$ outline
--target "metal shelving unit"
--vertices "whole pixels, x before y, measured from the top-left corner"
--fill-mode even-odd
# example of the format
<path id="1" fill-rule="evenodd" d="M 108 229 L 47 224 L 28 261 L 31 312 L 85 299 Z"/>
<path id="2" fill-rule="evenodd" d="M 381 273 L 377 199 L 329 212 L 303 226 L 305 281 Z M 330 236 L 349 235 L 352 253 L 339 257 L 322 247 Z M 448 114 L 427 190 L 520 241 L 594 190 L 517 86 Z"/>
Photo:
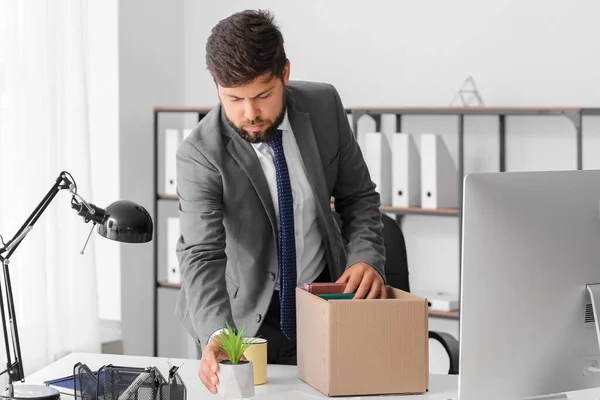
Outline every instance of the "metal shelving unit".
<path id="1" fill-rule="evenodd" d="M 374 119 L 377 132 L 381 132 L 381 119 L 383 115 L 396 115 L 396 132 L 402 132 L 402 120 L 403 116 L 424 115 L 448 115 L 457 117 L 458 151 L 458 177 L 459 209 L 447 209 L 429 210 L 416 207 L 405 209 L 398 209 L 388 206 L 382 206 L 382 211 L 396 214 L 397 222 L 401 223 L 402 216 L 411 214 L 437 216 L 454 216 L 459 217 L 459 286 L 458 290 L 460 294 L 461 271 L 460 262 L 462 255 L 462 226 L 460 222 L 463 192 L 464 166 L 464 125 L 465 117 L 472 116 L 498 116 L 499 152 L 499 172 L 506 172 L 506 117 L 523 116 L 563 116 L 572 122 L 575 128 L 576 152 L 576 169 L 581 170 L 583 166 L 583 116 L 600 116 L 600 108 L 554 107 L 414 107 L 382 107 L 378 108 L 360 107 L 358 108 L 347 108 L 347 113 L 352 116 L 352 128 L 355 135 L 358 131 L 358 120 L 364 116 L 369 116 Z M 460 313 L 458 311 L 447 313 L 429 313 L 433 315 L 453 319 L 460 319 Z"/>
<path id="2" fill-rule="evenodd" d="M 155 232 L 158 233 L 165 221 L 159 218 L 159 205 L 164 202 L 169 203 L 177 202 L 179 198 L 175 195 L 160 193 L 158 184 L 159 168 L 159 151 L 163 149 L 159 127 L 161 115 L 171 113 L 195 113 L 198 122 L 207 115 L 211 108 L 199 107 L 154 107 L 154 131 L 153 135 L 154 147 L 154 169 L 153 176 L 154 210 L 153 220 L 155 225 Z M 163 265 L 159 265 L 159 248 L 160 244 L 158 240 L 154 240 L 153 253 L 154 293 L 154 302 L 153 306 L 154 322 L 154 343 L 153 350 L 154 356 L 158 356 L 159 348 L 159 309 L 161 308 L 159 304 L 159 290 L 179 290 L 180 285 L 170 283 L 166 281 L 159 280 L 159 268 L 167 268 Z"/>
<path id="3" fill-rule="evenodd" d="M 381 131 L 381 116 L 386 115 L 395 115 L 397 126 L 397 131 L 402 132 L 402 117 L 412 115 L 452 115 L 457 117 L 458 149 L 458 170 L 459 204 L 462 204 L 462 195 L 464 171 L 464 121 L 466 117 L 478 115 L 498 116 L 499 138 L 499 172 L 506 172 L 506 118 L 514 116 L 561 116 L 570 120 L 573 124 L 575 129 L 576 151 L 576 169 L 582 169 L 583 163 L 583 116 L 600 116 L 600 108 L 548 107 L 535 108 L 531 107 L 514 107 L 498 108 L 476 107 L 469 108 L 453 107 L 403 107 L 399 108 L 371 107 L 346 108 L 347 113 L 352 116 L 353 133 L 357 132 L 358 120 L 364 116 L 371 116 L 375 121 L 377 131 Z M 177 196 L 159 193 L 158 188 L 158 157 L 160 133 L 159 128 L 159 116 L 164 113 L 195 113 L 199 122 L 212 108 L 200 107 L 154 107 L 154 174 L 155 212 L 154 219 L 157 232 L 159 227 L 163 222 L 158 219 L 158 209 L 159 203 L 177 201 Z M 439 217 L 457 217 L 460 222 L 461 209 L 439 209 L 433 210 L 416 207 L 400 208 L 389 206 L 381 206 L 383 212 L 395 214 L 399 224 L 403 216 L 410 215 L 423 215 Z M 154 240 L 154 280 L 155 284 L 154 307 L 154 354 L 158 353 L 158 293 L 159 289 L 170 290 L 179 290 L 180 285 L 172 284 L 158 278 L 158 271 L 160 267 L 158 259 L 158 242 Z M 441 312 L 431 311 L 429 316 L 456 320 L 460 318 L 459 312 Z M 459 222 L 459 242 L 462 247 L 462 228 Z"/>

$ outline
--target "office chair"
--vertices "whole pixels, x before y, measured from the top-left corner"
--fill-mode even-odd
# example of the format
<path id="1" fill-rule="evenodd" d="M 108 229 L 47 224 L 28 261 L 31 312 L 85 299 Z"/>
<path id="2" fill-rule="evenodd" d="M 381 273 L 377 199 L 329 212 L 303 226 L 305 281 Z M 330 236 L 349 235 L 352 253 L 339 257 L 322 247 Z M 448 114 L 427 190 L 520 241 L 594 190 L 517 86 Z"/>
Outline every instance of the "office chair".
<path id="1" fill-rule="evenodd" d="M 383 226 L 384 245 L 386 253 L 386 258 L 384 266 L 386 278 L 386 283 L 390 286 L 410 293 L 409 277 L 409 273 L 405 241 L 402 231 L 398 223 L 392 218 L 385 214 L 382 214 Z M 449 356 L 450 364 L 448 374 L 457 375 L 459 370 L 459 344 L 458 340 L 448 333 L 443 332 L 429 331 L 429 338 L 439 341 Z M 338 213 L 333 212 L 336 221 L 340 229 L 342 228 L 342 221 Z"/>

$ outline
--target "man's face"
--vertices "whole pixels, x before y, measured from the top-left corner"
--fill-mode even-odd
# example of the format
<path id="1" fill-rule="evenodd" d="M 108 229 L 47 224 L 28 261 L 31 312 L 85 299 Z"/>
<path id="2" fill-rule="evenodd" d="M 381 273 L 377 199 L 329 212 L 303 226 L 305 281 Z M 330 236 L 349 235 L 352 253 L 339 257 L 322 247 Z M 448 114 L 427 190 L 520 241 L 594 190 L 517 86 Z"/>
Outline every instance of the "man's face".
<path id="1" fill-rule="evenodd" d="M 285 86 L 289 80 L 289 60 L 283 72 L 283 79 L 272 77 L 267 74 L 259 77 L 252 82 L 244 86 L 229 88 L 223 87 L 217 84 L 218 94 L 229 125 L 243 138 L 251 143 L 266 142 L 274 133 L 283 120 L 285 113 Z"/>

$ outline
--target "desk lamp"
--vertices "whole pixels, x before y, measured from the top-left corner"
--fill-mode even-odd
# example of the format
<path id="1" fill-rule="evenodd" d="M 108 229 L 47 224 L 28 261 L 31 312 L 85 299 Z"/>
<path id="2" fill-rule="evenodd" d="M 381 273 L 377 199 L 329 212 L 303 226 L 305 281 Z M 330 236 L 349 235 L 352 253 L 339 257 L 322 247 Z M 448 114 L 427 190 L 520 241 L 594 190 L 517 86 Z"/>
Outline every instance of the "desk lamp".
<path id="1" fill-rule="evenodd" d="M 125 200 L 117 201 L 108 206 L 105 210 L 85 201 L 77 192 L 77 187 L 75 181 L 69 172 L 63 171 L 59 175 L 54 184 L 43 199 L 21 227 L 12 239 L 5 244 L 3 238 L 0 250 L 0 260 L 3 272 L 3 289 L 0 285 L 0 310 L 7 360 L 7 369 L 0 372 L 0 375 L 8 373 L 9 384 L 5 392 L 0 393 L 0 399 L 31 399 L 60 400 L 60 394 L 56 389 L 43 385 L 37 385 L 25 384 L 13 385 L 13 382 L 25 380 L 13 297 L 9 271 L 9 259 L 24 238 L 60 190 L 69 190 L 72 196 L 71 201 L 71 207 L 84 219 L 85 223 L 92 222 L 92 228 L 83 248 L 85 249 L 95 225 L 99 225 L 97 231 L 99 235 L 112 240 L 129 243 L 141 243 L 148 242 L 152 239 L 153 225 L 151 217 L 144 207 L 133 202 Z M 6 313 L 8 313 L 11 332 L 9 346 L 9 338 L 7 330 Z"/>

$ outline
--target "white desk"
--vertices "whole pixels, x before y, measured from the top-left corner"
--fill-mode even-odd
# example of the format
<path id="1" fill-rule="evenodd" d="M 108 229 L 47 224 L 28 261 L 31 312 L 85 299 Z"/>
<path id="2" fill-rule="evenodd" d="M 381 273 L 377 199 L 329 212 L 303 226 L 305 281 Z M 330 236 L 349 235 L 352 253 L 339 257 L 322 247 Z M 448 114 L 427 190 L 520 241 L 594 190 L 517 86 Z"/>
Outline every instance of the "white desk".
<path id="1" fill-rule="evenodd" d="M 74 364 L 81 361 L 93 370 L 107 364 L 138 367 L 157 366 L 164 376 L 168 376 L 168 363 L 166 358 L 123 356 L 104 354 L 72 353 L 33 374 L 27 378 L 27 383 L 43 383 L 43 381 L 72 374 Z M 267 384 L 256 386 L 254 399 L 272 399 L 307 400 L 328 398 L 296 377 L 296 366 L 290 366 L 268 365 Z M 431 374 L 430 379 L 430 390 L 427 394 L 410 396 L 385 396 L 385 400 L 446 400 L 456 398 L 458 382 L 457 376 Z M 204 388 L 197 375 L 200 361 L 189 359 L 171 359 L 172 365 L 182 365 L 179 372 L 187 388 L 187 399 L 192 400 L 210 399 L 215 400 L 221 398 L 212 394 Z M 600 396 L 600 388 L 567 393 L 569 400 L 598 400 Z M 373 398 L 378 396 L 342 397 L 346 400 L 366 399 Z M 72 400 L 73 396 L 62 396 L 66 400 Z"/>
<path id="2" fill-rule="evenodd" d="M 81 362 L 95 370 L 106 364 L 140 367 L 155 366 L 166 376 L 168 375 L 168 363 L 166 358 L 123 356 L 104 354 L 73 353 L 34 373 L 26 379 L 26 383 L 43 383 L 43 381 L 72 374 L 74 364 Z M 296 377 L 296 366 L 268 365 L 267 380 L 266 384 L 255 387 L 255 398 L 259 400 L 263 398 L 293 399 L 295 398 L 308 400 L 322 398 L 329 398 Z M 171 359 L 172 365 L 183 365 L 179 372 L 187 388 L 187 400 L 200 400 L 204 399 L 219 400 L 219 396 L 212 395 L 202 384 L 197 375 L 200 361 L 188 359 Z M 445 400 L 456 395 L 457 381 L 456 376 L 440 375 L 431 375 L 430 384 L 430 392 L 424 395 L 414 396 L 386 396 L 386 399 Z M 73 400 L 73 396 L 63 396 L 63 398 Z M 359 398 L 357 397 L 346 397 L 347 400 Z"/>

